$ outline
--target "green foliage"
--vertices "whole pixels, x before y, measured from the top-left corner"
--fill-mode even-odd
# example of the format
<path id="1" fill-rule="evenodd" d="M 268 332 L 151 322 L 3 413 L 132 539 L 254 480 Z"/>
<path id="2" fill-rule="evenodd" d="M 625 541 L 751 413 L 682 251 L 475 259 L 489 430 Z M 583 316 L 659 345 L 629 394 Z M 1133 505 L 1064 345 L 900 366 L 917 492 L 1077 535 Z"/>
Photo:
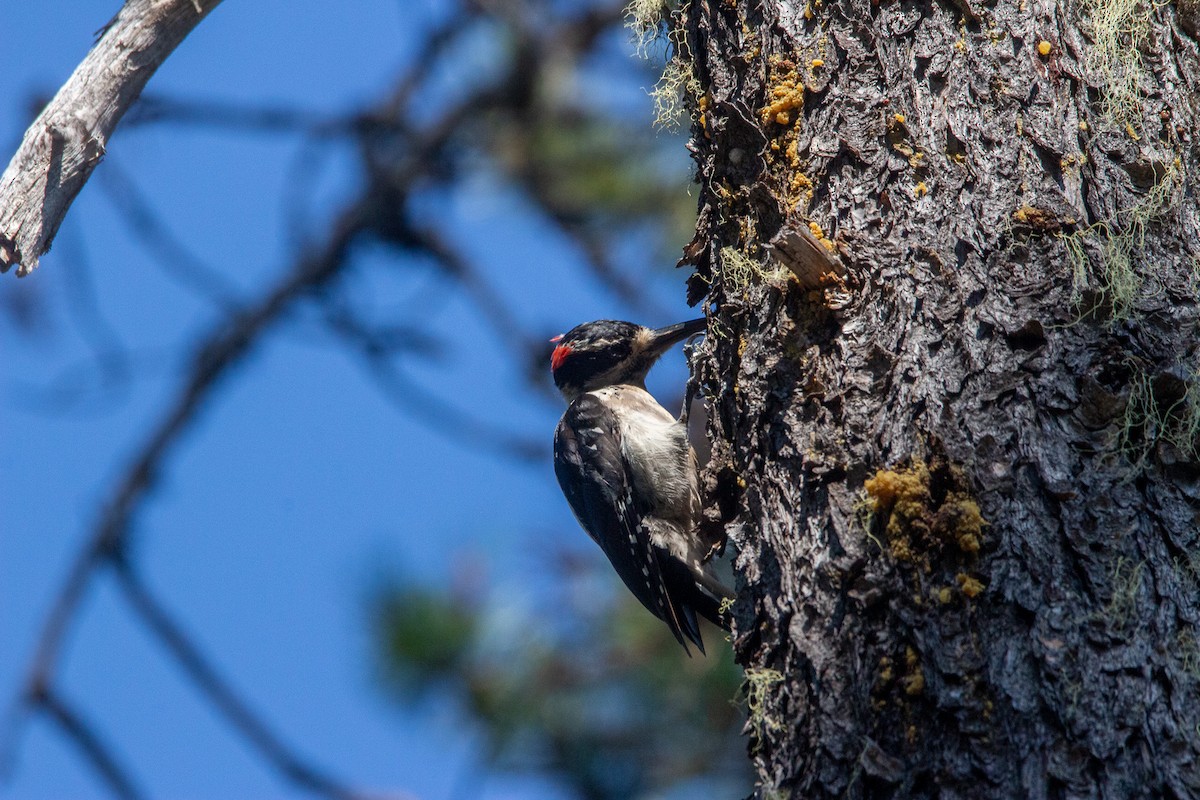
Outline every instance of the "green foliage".
<path id="1" fill-rule="evenodd" d="M 489 763 L 495 769 L 552 771 L 581 797 L 602 800 L 658 796 L 687 784 L 689 796 L 699 781 L 719 796 L 745 794 L 753 782 L 740 735 L 742 716 L 732 702 L 742 678 L 720 630 L 705 628 L 709 656 L 688 657 L 658 620 L 620 590 L 615 597 L 596 596 L 596 586 L 608 588 L 615 579 L 601 568 L 590 569 L 565 583 L 567 597 L 547 604 L 541 612 L 516 612 L 512 597 L 475 601 L 410 587 L 391 587 L 378 594 L 373 607 L 384 677 L 406 703 L 447 689 L 486 738 Z"/>
<path id="2" fill-rule="evenodd" d="M 460 606 L 418 590 L 402 589 L 381 598 L 376 611 L 380 621 L 380 627 L 386 638 L 384 646 L 390 657 L 387 662 L 392 668 L 390 678 L 412 689 L 416 689 L 460 668 L 460 664 L 477 632 L 475 616 Z"/>
<path id="3" fill-rule="evenodd" d="M 496 162 L 559 224 L 574 235 L 585 235 L 597 246 L 607 247 L 627 239 L 632 231 L 650 234 L 661 246 L 661 252 L 652 254 L 653 259 L 676 258 L 678 243 L 692 236 L 696 215 L 695 201 L 685 191 L 690 179 L 684 162 L 666 149 L 679 147 L 672 138 L 658 138 L 645 126 L 623 122 L 596 111 L 552 104 L 536 104 L 528 115 L 496 119 L 481 132 Z"/>

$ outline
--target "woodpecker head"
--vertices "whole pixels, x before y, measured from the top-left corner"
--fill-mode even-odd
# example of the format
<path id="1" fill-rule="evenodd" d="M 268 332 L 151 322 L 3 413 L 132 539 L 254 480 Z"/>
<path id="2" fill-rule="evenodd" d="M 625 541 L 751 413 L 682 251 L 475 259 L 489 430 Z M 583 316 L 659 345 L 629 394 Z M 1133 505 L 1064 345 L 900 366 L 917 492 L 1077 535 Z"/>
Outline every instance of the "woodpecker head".
<path id="1" fill-rule="evenodd" d="M 551 340 L 557 344 L 551 356 L 552 373 L 557 387 L 569 404 L 582 393 L 611 385 L 622 384 L 643 385 L 647 373 L 659 357 L 674 344 L 705 329 L 707 321 L 702 318 L 654 330 L 624 321 L 602 320 L 582 324 Z"/>

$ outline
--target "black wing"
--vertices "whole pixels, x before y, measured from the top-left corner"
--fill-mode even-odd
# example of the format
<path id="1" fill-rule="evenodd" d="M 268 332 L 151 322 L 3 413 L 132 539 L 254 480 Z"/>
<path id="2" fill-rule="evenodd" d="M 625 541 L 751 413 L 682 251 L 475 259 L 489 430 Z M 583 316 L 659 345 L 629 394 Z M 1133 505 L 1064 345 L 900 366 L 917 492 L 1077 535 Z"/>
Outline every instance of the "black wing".
<path id="1" fill-rule="evenodd" d="M 622 452 L 620 429 L 612 412 L 594 396 L 584 393 L 571 404 L 556 428 L 554 447 L 555 472 L 561 487 L 579 523 L 604 552 L 627 587 L 646 608 L 665 622 L 673 634 L 686 649 L 685 635 L 704 653 L 704 649 L 694 617 L 674 602 L 669 592 L 658 550 L 654 545 L 634 503 L 629 466 Z"/>

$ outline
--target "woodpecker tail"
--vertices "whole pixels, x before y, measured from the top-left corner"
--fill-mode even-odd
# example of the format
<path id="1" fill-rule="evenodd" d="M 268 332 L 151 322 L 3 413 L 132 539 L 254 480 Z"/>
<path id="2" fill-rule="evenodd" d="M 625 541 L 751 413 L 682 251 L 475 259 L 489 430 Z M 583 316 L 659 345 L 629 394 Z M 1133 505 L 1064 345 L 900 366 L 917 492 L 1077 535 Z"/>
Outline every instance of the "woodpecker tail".
<path id="1" fill-rule="evenodd" d="M 668 610 L 676 621 L 682 637 L 678 636 L 686 649 L 682 636 L 693 644 L 704 654 L 705 650 L 698 622 L 697 614 L 725 630 L 730 630 L 730 615 L 725 605 L 736 596 L 702 566 L 695 569 L 689 568 L 685 563 L 675 559 L 663 559 L 664 578 L 670 590 L 672 608 Z"/>
<path id="2" fill-rule="evenodd" d="M 702 616 L 726 631 L 730 630 L 731 624 L 731 618 L 729 607 L 736 597 L 735 593 L 713 576 L 705 573 L 692 575 L 696 586 L 696 590 L 692 604 L 693 608 Z"/>

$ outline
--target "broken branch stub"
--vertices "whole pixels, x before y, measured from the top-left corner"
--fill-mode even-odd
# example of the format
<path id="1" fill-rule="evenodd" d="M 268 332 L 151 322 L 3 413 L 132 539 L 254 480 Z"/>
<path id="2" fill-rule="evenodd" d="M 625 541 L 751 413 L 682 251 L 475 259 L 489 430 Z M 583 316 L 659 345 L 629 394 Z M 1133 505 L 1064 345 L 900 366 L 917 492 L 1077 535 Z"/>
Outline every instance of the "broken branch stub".
<path id="1" fill-rule="evenodd" d="M 837 254 L 833 250 L 831 241 L 825 238 L 819 238 L 807 229 L 798 227 L 786 227 L 767 246 L 768 252 L 781 264 L 790 270 L 804 287 L 811 289 L 822 288 L 824 283 L 822 279 L 828 273 L 840 278 L 845 276 L 846 270 Z"/>

